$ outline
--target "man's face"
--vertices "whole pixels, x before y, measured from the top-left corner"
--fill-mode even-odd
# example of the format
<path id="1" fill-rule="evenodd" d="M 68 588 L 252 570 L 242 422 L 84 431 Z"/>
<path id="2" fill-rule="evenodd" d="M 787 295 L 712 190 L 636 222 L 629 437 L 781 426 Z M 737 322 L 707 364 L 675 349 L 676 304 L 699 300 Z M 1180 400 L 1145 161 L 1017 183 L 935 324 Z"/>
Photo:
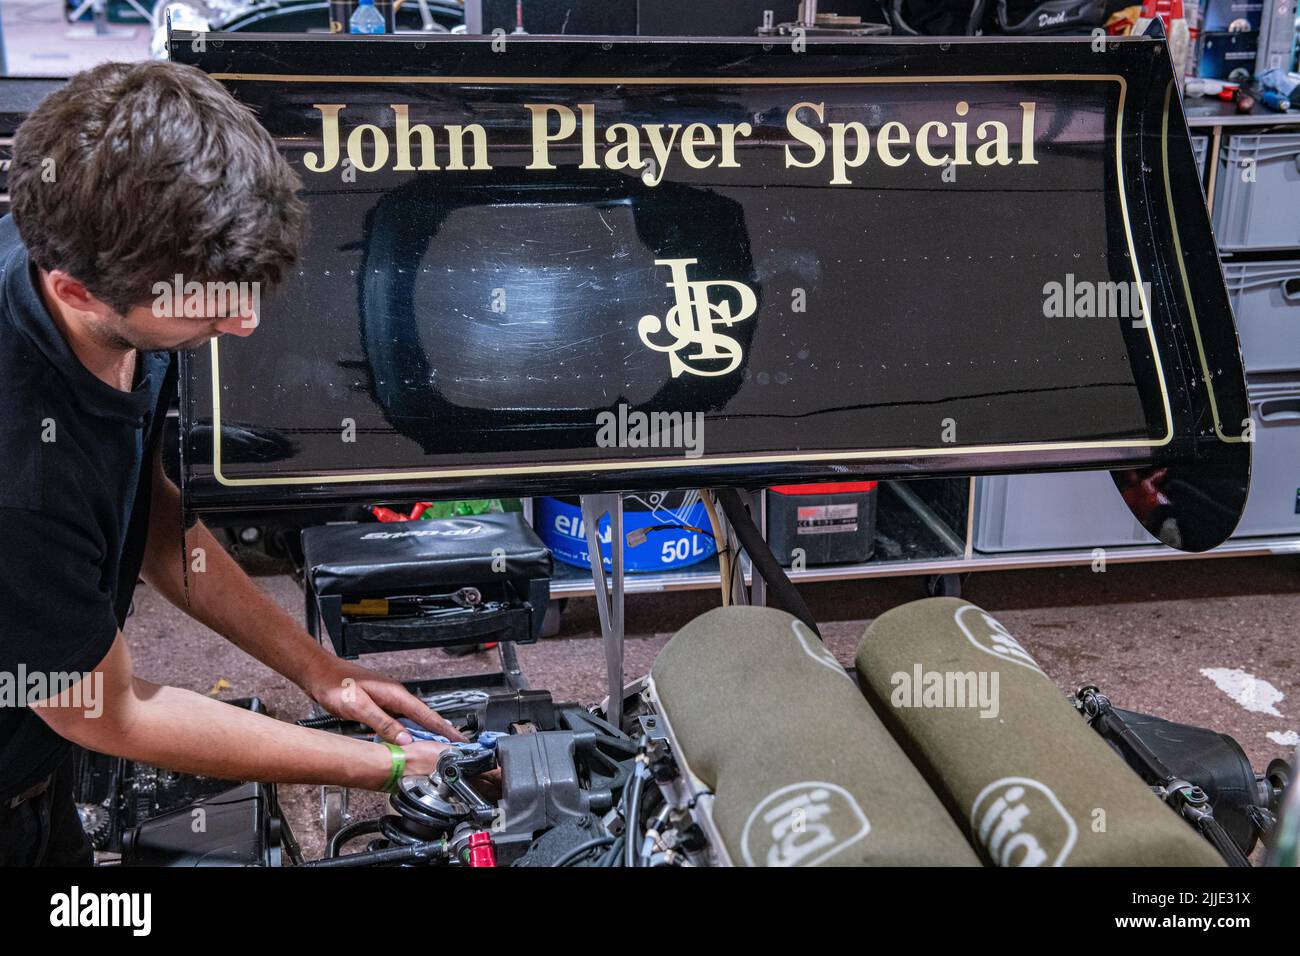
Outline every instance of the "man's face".
<path id="1" fill-rule="evenodd" d="M 122 315 L 106 307 L 94 315 L 94 331 L 106 344 L 149 352 L 193 350 L 223 333 L 244 337 L 253 333 L 259 321 L 257 296 L 247 292 L 224 295 L 205 290 L 187 294 L 173 300 L 170 295 L 160 296 L 157 300 L 133 307 Z"/>
<path id="2" fill-rule="evenodd" d="M 119 318 L 118 332 L 124 340 L 139 351 L 183 351 L 197 348 L 219 335 L 231 334 L 243 337 L 252 334 L 258 322 L 256 314 L 250 310 L 245 314 L 201 316 L 157 316 L 149 306 L 136 306 Z"/>

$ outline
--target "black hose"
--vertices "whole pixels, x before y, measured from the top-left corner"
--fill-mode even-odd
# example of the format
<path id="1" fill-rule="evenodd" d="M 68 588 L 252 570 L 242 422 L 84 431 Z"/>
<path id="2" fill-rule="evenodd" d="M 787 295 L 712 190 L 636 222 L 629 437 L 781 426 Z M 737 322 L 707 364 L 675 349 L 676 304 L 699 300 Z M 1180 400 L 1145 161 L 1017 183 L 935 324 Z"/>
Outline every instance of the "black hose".
<path id="1" fill-rule="evenodd" d="M 605 868 L 617 866 L 622 858 L 622 851 L 625 840 L 624 836 L 620 835 L 609 848 L 607 852 L 602 856 L 597 865 L 599 867 Z"/>
<path id="2" fill-rule="evenodd" d="M 340 828 L 330 840 L 327 847 L 326 858 L 336 858 L 340 848 L 353 838 L 364 833 L 380 833 L 380 819 L 375 819 L 357 821 Z"/>
<path id="3" fill-rule="evenodd" d="M 774 605 L 799 619 L 820 637 L 820 632 L 803 598 L 773 555 L 735 489 L 726 488 L 717 491 L 717 497 L 744 550 L 749 556 L 755 571 L 766 582 Z"/>
<path id="4" fill-rule="evenodd" d="M 589 840 L 567 851 L 553 866 L 558 867 L 566 867 L 571 865 L 579 858 L 592 850 L 615 843 L 615 837 L 607 835 Z"/>
<path id="5" fill-rule="evenodd" d="M 447 857 L 447 847 L 445 839 L 402 847 L 365 851 L 332 858 L 325 858 L 308 862 L 303 866 L 328 868 L 341 867 L 357 867 L 388 864 L 445 861 Z"/>
<path id="6" fill-rule="evenodd" d="M 633 773 L 631 781 L 627 785 L 627 810 L 625 822 L 624 866 L 637 867 L 640 863 L 638 843 L 639 837 L 639 818 L 641 793 L 645 778 L 639 769 Z"/>

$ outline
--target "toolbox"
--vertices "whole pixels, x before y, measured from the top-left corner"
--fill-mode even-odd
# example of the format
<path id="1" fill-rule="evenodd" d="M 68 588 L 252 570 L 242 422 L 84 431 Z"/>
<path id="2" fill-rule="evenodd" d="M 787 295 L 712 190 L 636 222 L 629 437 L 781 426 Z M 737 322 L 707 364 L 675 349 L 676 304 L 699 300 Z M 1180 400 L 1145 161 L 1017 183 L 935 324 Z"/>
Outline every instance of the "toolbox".
<path id="1" fill-rule="evenodd" d="M 540 637 L 548 601 L 552 564 L 550 552 L 519 513 L 497 513 L 433 520 L 329 525 L 304 529 L 302 536 L 305 565 L 306 618 L 309 632 L 320 639 L 322 626 L 339 656 L 352 658 L 361 654 L 419 648 L 467 646 L 488 643 L 531 643 Z"/>
<path id="2" fill-rule="evenodd" d="M 876 481 L 774 486 L 768 490 L 766 520 L 767 538 L 773 553 L 784 566 L 791 566 L 801 551 L 806 565 L 821 565 L 866 562 L 874 551 L 875 525 L 878 490 Z"/>

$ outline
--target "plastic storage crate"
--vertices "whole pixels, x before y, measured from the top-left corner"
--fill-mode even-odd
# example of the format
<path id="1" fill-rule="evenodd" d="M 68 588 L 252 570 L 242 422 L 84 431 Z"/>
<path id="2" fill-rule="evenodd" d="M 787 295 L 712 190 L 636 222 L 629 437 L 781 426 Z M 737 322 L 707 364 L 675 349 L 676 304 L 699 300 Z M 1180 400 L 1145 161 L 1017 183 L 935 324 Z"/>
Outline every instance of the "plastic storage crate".
<path id="1" fill-rule="evenodd" d="M 1224 264 L 1224 271 L 1241 344 L 1246 371 L 1253 373 L 1300 370 L 1300 259 L 1295 260 Z M 1300 219 L 1300 206 L 1291 214 Z"/>
<path id="2" fill-rule="evenodd" d="M 1073 550 L 1157 543 L 1137 522 L 1122 501 L 1108 472 L 1076 473 L 986 477 L 977 479 L 973 543 L 976 551 L 986 553 L 1053 550 Z M 1250 402 L 1256 430 L 1248 502 L 1234 538 L 1300 535 L 1300 371 L 1295 378 L 1250 385 Z"/>
<path id="3" fill-rule="evenodd" d="M 1205 167 L 1209 146 L 1209 137 L 1204 135 L 1195 134 L 1191 136 L 1191 143 L 1193 150 L 1195 160 L 1201 179 L 1204 189 L 1205 171 Z"/>
<path id="4" fill-rule="evenodd" d="M 1300 247 L 1300 133 L 1234 134 L 1220 150 L 1214 201 L 1213 229 L 1220 249 L 1230 251 L 1255 249 Z"/>
<path id="5" fill-rule="evenodd" d="M 1253 455 L 1250 491 L 1245 511 L 1234 538 L 1300 534 L 1300 373 L 1295 379 L 1266 385 L 1252 384 L 1250 388 L 1251 413 L 1256 423 L 1256 440 Z"/>
<path id="6" fill-rule="evenodd" d="M 1141 527 L 1123 501 L 1108 471 L 984 477 L 977 479 L 973 541 L 975 550 L 987 553 L 1047 550 L 1069 550 L 1156 543 L 1154 538 Z"/>

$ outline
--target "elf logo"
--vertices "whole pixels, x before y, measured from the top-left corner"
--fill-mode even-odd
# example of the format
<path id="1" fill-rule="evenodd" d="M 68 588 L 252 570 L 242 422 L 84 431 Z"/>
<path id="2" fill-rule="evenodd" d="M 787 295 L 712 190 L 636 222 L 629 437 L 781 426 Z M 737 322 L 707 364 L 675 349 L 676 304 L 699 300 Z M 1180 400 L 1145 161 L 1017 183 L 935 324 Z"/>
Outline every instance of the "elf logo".
<path id="1" fill-rule="evenodd" d="M 580 540 L 585 538 L 586 531 L 583 519 L 579 516 L 570 516 L 563 514 L 557 514 L 552 525 L 556 533 L 563 536 Z M 603 544 L 610 544 L 612 540 L 612 533 L 608 523 L 598 529 L 597 539 Z"/>
<path id="2" fill-rule="evenodd" d="M 51 898 L 50 925 L 54 927 L 76 928 L 81 927 L 126 927 L 131 929 L 134 936 L 148 936 L 151 931 L 151 894 L 147 892 L 126 893 L 82 892 L 74 884 L 68 893 L 56 893 Z"/>
<path id="3" fill-rule="evenodd" d="M 967 603 L 956 610 L 955 622 L 972 645 L 984 652 L 1004 661 L 1024 666 L 1041 674 L 1042 670 L 1027 651 L 1020 645 L 998 621 L 976 606 Z"/>
<path id="4" fill-rule="evenodd" d="M 1062 866 L 1077 841 L 1077 825 L 1052 791 L 1040 782 L 1027 777 L 1006 777 L 991 783 L 981 791 L 972 805 L 971 830 L 994 864 L 1005 867 Z"/>
<path id="5" fill-rule="evenodd" d="M 818 865 L 865 838 L 871 829 L 869 821 L 854 797 L 843 787 L 828 782 L 808 781 L 782 787 L 765 797 L 749 815 L 742 833 L 742 856 L 747 866 L 789 867 Z"/>

